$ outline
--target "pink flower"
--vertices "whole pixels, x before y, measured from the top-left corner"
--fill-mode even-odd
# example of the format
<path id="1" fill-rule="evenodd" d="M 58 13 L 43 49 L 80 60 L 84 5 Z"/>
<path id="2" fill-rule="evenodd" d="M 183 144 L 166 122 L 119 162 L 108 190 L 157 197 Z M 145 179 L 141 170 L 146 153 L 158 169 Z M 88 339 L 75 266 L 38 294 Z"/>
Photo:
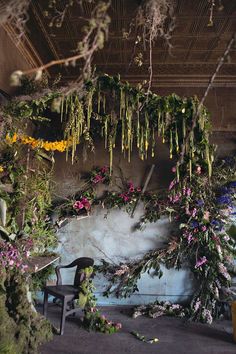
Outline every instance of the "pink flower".
<path id="1" fill-rule="evenodd" d="M 170 190 L 175 186 L 176 182 L 175 178 L 174 180 L 172 180 L 169 186 L 169 190 Z"/>
<path id="2" fill-rule="evenodd" d="M 199 176 L 201 173 L 201 166 L 198 165 L 196 169 L 196 172 Z"/>
<path id="3" fill-rule="evenodd" d="M 14 263 L 14 262 L 11 258 L 11 260 L 9 260 L 9 264 L 11 267 Z"/>
<path id="4" fill-rule="evenodd" d="M 80 210 L 84 208 L 88 210 L 91 208 L 91 205 L 89 201 L 86 197 L 82 197 L 82 199 L 80 200 L 75 202 L 73 206 L 74 209 Z"/>
<path id="5" fill-rule="evenodd" d="M 104 176 L 103 178 L 100 174 L 99 174 L 95 175 L 95 176 L 92 180 L 93 183 L 96 184 L 103 181 L 104 180 Z"/>
<path id="6" fill-rule="evenodd" d="M 180 194 L 179 196 L 178 194 L 174 196 L 172 201 L 174 202 L 172 203 L 175 203 L 179 201 L 180 199 Z"/>
<path id="7" fill-rule="evenodd" d="M 91 205 L 88 199 L 84 197 L 83 197 L 81 201 L 83 204 L 85 209 L 89 210 L 91 207 Z"/>
<path id="8" fill-rule="evenodd" d="M 136 188 L 137 192 L 141 192 L 142 191 L 140 187 L 137 187 L 137 190 Z"/>
<path id="9" fill-rule="evenodd" d="M 100 171 L 102 172 L 100 173 L 104 173 L 103 174 L 108 172 L 108 167 L 107 166 L 103 166 Z"/>
<path id="10" fill-rule="evenodd" d="M 204 264 L 207 262 L 207 258 L 205 256 L 201 257 L 197 262 L 196 261 L 195 268 L 199 268 Z"/>
<path id="11" fill-rule="evenodd" d="M 176 167 L 174 167 L 176 166 L 172 167 L 172 169 L 171 169 L 174 174 L 176 171 Z"/>
<path id="12" fill-rule="evenodd" d="M 127 194 L 123 193 L 119 195 L 123 200 L 123 201 L 127 202 L 131 199 L 130 198 Z"/>
<path id="13" fill-rule="evenodd" d="M 204 231 L 204 233 L 207 229 L 208 228 L 204 225 L 203 227 L 202 225 L 202 231 Z"/>
<path id="14" fill-rule="evenodd" d="M 193 237 L 191 233 L 189 233 L 188 236 L 187 241 L 188 239 L 188 244 L 190 244 L 193 239 Z"/>
<path id="15" fill-rule="evenodd" d="M 73 208 L 78 209 L 79 209 L 79 210 L 84 208 L 84 206 L 82 202 L 80 201 L 76 201 L 73 206 Z"/>
<path id="16" fill-rule="evenodd" d="M 187 188 L 186 192 L 187 196 L 190 196 L 191 194 L 191 189 L 189 188 Z"/>
<path id="17" fill-rule="evenodd" d="M 133 193 L 134 191 L 134 186 L 133 182 L 129 182 L 128 184 L 129 190 L 129 192 Z"/>
<path id="18" fill-rule="evenodd" d="M 122 328 L 122 324 L 120 323 L 116 323 L 116 326 L 115 324 L 116 329 L 121 329 Z"/>
<path id="19" fill-rule="evenodd" d="M 192 216 L 195 217 L 197 213 L 197 209 L 195 207 L 192 211 Z"/>
<path id="20" fill-rule="evenodd" d="M 209 221 L 210 212 L 209 211 L 205 211 L 203 217 L 206 221 Z"/>
<path id="21" fill-rule="evenodd" d="M 185 213 L 188 215 L 192 215 L 191 214 L 189 210 L 189 209 L 188 205 L 185 209 Z"/>

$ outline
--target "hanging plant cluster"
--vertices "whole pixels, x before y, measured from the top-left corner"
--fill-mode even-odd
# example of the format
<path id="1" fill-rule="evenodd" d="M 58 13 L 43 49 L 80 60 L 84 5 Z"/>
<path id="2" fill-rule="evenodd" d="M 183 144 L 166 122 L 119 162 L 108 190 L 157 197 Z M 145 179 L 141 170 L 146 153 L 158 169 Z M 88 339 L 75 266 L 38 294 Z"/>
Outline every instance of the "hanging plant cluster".
<path id="1" fill-rule="evenodd" d="M 183 177 L 187 172 L 190 177 L 196 165 L 207 166 L 209 176 L 211 175 L 214 149 L 209 142 L 209 130 L 210 126 L 208 112 L 203 106 L 199 108 L 197 98 L 181 98 L 174 94 L 166 97 L 161 97 L 155 94 L 147 94 L 141 89 L 131 87 L 128 83 L 122 83 L 118 77 L 110 77 L 106 75 L 98 78 L 95 84 L 87 82 L 83 93 L 73 92 L 65 96 L 57 92 L 51 93 L 36 100 L 16 102 L 6 109 L 7 114 L 19 120 L 28 119 L 32 116 L 44 116 L 46 109 L 56 111 L 60 114 L 64 133 L 65 144 L 67 148 L 67 154 L 71 148 L 72 163 L 74 161 L 77 145 L 83 141 L 89 149 L 94 149 L 94 138 L 99 136 L 103 138 L 105 148 L 110 152 L 110 173 L 112 169 L 113 157 L 113 151 L 119 143 L 122 153 L 131 161 L 133 149 L 136 147 L 142 160 L 147 159 L 149 153 L 154 158 L 156 142 L 158 138 L 169 145 L 170 157 L 184 162 L 177 162 L 176 169 L 176 179 L 180 182 L 180 173 Z M 198 113 L 197 123 L 192 131 L 192 118 Z M 39 146 L 44 147 L 44 143 L 39 143 Z M 184 150 L 184 156 L 179 152 Z M 44 124 L 43 120 L 38 124 Z M 185 139 L 187 135 L 190 139 Z"/>

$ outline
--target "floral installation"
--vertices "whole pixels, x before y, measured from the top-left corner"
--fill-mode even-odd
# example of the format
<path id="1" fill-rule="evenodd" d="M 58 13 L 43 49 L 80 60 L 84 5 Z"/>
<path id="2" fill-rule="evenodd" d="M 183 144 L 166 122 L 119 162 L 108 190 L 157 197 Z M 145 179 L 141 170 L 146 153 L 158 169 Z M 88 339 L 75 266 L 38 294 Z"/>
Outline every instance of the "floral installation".
<path id="1" fill-rule="evenodd" d="M 93 267 L 88 267 L 81 270 L 81 278 L 80 276 L 81 282 L 79 288 L 79 296 L 77 302 L 78 306 L 84 309 L 84 314 L 83 325 L 86 329 L 96 331 L 103 333 L 110 334 L 114 333 L 121 329 L 122 327 L 121 323 L 116 323 L 107 319 L 106 316 L 100 313 L 96 306 L 96 298 L 94 295 L 95 288 L 92 281 L 92 278 L 94 271 Z"/>
<path id="2" fill-rule="evenodd" d="M 27 262 L 26 261 L 28 257 L 29 259 L 31 248 L 32 250 L 33 242 L 31 239 L 27 239 L 24 243 L 21 242 L 18 246 L 17 243 L 6 242 L 2 240 L 0 240 L 0 264 L 1 266 L 0 271 L 0 275 L 2 271 L 13 271 L 14 269 L 18 269 L 22 274 L 26 272 L 28 268 Z"/>
<path id="3" fill-rule="evenodd" d="M 130 214 L 138 200 L 141 200 L 142 197 L 141 192 L 142 191 L 140 187 L 135 187 L 133 182 L 129 180 L 124 187 L 124 189 L 121 193 L 119 192 L 109 192 L 105 193 L 103 200 L 103 205 L 109 210 L 113 208 L 122 208 L 124 207 L 126 211 Z"/>
<path id="4" fill-rule="evenodd" d="M 146 315 L 152 318 L 156 318 L 165 315 L 170 316 L 181 317 L 181 318 L 186 316 L 186 314 L 185 310 L 183 306 L 179 304 L 172 304 L 171 302 L 167 301 L 163 302 L 155 301 L 153 304 L 149 305 L 141 305 L 134 308 L 133 311 L 132 317 L 135 318 L 140 317 L 138 316 Z"/>
<path id="5" fill-rule="evenodd" d="M 108 169 L 95 169 L 90 173 L 86 183 L 86 187 L 81 197 L 76 200 L 73 207 L 78 210 L 91 210 L 91 205 L 100 205 L 110 210 L 114 208 L 124 208 L 127 212 L 131 213 L 137 201 L 141 200 L 144 205 L 144 214 L 141 218 L 139 227 L 148 222 L 156 222 L 160 217 L 169 215 L 170 220 L 174 225 L 172 234 L 166 247 L 149 252 L 140 260 L 115 266 L 104 261 L 98 269 L 108 277 L 110 284 L 104 294 L 115 293 L 116 296 L 128 296 L 138 290 L 137 282 L 143 272 L 148 271 L 154 268 L 156 276 L 162 277 L 161 264 L 179 269 L 184 264 L 188 263 L 198 282 L 202 284 L 196 292 L 186 314 L 195 320 L 210 322 L 210 316 L 215 317 L 217 303 L 230 288 L 232 263 L 235 252 L 235 239 L 228 234 L 227 229 L 230 222 L 230 218 L 234 212 L 234 206 L 236 198 L 236 190 L 235 159 L 229 165 L 226 159 L 215 163 L 212 179 L 209 181 L 207 169 L 196 164 L 191 177 L 182 178 L 181 182 L 174 178 L 171 182 L 167 191 L 158 194 L 148 193 L 141 193 L 141 187 L 135 187 L 132 181 L 125 183 L 123 192 L 105 192 L 102 196 L 96 197 L 96 186 L 101 183 L 106 183 L 101 171 L 108 171 Z M 174 166 L 172 173 L 177 172 Z M 102 176 L 94 180 L 94 176 Z M 208 281 L 204 282 L 207 276 Z"/>
<path id="6" fill-rule="evenodd" d="M 78 211 L 84 209 L 88 211 L 91 209 L 91 204 L 87 197 L 80 197 L 82 198 L 78 200 L 73 204 L 73 208 Z"/>
<path id="7" fill-rule="evenodd" d="M 125 297 L 131 295 L 134 291 L 138 291 L 137 282 L 143 272 L 150 271 L 161 277 L 162 275 L 161 264 L 179 269 L 183 265 L 189 265 L 199 285 L 196 289 L 190 305 L 184 313 L 192 319 L 210 323 L 217 313 L 217 303 L 226 297 L 235 296 L 230 289 L 234 258 L 236 253 L 236 237 L 228 232 L 231 222 L 231 217 L 235 215 L 236 187 L 236 160 L 231 158 L 231 165 L 226 159 L 215 162 L 211 180 L 208 179 L 206 171 L 197 165 L 191 178 L 182 178 L 180 183 L 175 179 L 171 182 L 166 196 L 151 197 L 146 205 L 145 214 L 141 221 L 145 223 L 156 221 L 162 215 L 168 215 L 174 227 L 168 243 L 164 248 L 151 251 L 145 254 L 142 259 L 116 265 L 110 264 L 105 261 L 97 269 L 105 274 L 110 283 L 104 294 L 108 296 L 112 293 L 119 297 Z"/>
<path id="8" fill-rule="evenodd" d="M 95 185 L 102 183 L 105 184 L 109 184 L 111 178 L 108 166 L 104 166 L 101 168 L 96 168 L 90 172 L 90 180 L 94 186 Z"/>
<path id="9" fill-rule="evenodd" d="M 16 133 L 15 132 L 12 136 L 9 134 L 6 135 L 6 142 L 9 144 L 13 144 L 17 142 L 17 141 L 24 145 L 29 145 L 33 149 L 43 149 L 47 151 L 56 151 L 63 152 L 67 150 L 72 144 L 71 139 L 58 141 L 45 141 L 41 139 L 36 139 L 32 137 L 24 135 L 20 135 Z"/>

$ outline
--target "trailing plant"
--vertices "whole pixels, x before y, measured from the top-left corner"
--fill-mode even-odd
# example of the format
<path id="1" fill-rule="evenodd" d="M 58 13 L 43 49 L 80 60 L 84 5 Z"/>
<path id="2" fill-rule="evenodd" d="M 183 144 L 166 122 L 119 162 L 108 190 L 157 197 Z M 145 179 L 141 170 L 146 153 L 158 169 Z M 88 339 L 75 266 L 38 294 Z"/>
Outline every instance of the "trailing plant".
<path id="1" fill-rule="evenodd" d="M 131 87 L 128 83 L 122 83 L 118 77 L 100 76 L 95 83 L 86 82 L 83 91 L 75 91 L 65 97 L 57 91 L 45 95 L 40 98 L 24 101 L 11 103 L 6 109 L 6 113 L 19 121 L 26 121 L 32 114 L 35 118 L 35 113 L 41 117 L 45 115 L 46 110 L 55 110 L 55 104 L 61 117 L 65 140 L 71 142 L 71 158 L 74 160 L 77 145 L 83 141 L 87 148 L 94 149 L 94 138 L 103 137 L 105 148 L 109 151 L 110 159 L 110 173 L 112 169 L 113 157 L 113 151 L 117 145 L 119 139 L 122 152 L 130 162 L 135 145 L 142 160 L 147 159 L 149 153 L 154 158 L 157 139 L 162 139 L 163 143 L 168 143 L 170 152 L 170 157 L 182 162 L 176 164 L 176 177 L 178 182 L 187 172 L 191 178 L 193 168 L 198 165 L 203 168 L 207 166 L 209 177 L 212 172 L 212 167 L 214 147 L 209 142 L 209 133 L 210 125 L 208 112 L 201 104 L 200 108 L 197 98 L 181 98 L 174 94 L 166 97 L 162 97 L 151 93 L 147 94 L 141 89 Z M 196 121 L 193 129 L 192 122 L 194 118 Z M 69 144 L 66 149 L 70 149 Z"/>
<path id="2" fill-rule="evenodd" d="M 135 37 L 135 41 L 133 55 L 133 61 L 139 66 L 143 66 L 143 51 L 145 52 L 148 47 L 149 53 L 148 57 L 149 63 L 149 77 L 148 92 L 150 92 L 152 83 L 153 75 L 153 48 L 156 43 L 158 38 L 164 38 L 169 48 L 173 47 L 170 45 L 171 33 L 173 31 L 175 22 L 174 10 L 175 10 L 175 0 L 143 0 L 139 6 L 137 10 L 136 15 L 133 21 L 131 21 L 130 27 L 128 32 L 123 32 L 123 36 L 127 39 L 134 31 Z M 143 48 L 136 53 L 137 49 L 141 46 Z"/>
<path id="3" fill-rule="evenodd" d="M 109 334 L 117 332 L 122 326 L 121 323 L 115 323 L 109 320 L 103 315 L 100 312 L 96 307 L 96 299 L 93 293 L 95 289 L 92 280 L 92 276 L 94 271 L 93 267 L 88 267 L 81 270 L 81 283 L 79 289 L 78 305 L 84 309 L 84 314 L 83 325 L 86 329 L 100 332 Z"/>

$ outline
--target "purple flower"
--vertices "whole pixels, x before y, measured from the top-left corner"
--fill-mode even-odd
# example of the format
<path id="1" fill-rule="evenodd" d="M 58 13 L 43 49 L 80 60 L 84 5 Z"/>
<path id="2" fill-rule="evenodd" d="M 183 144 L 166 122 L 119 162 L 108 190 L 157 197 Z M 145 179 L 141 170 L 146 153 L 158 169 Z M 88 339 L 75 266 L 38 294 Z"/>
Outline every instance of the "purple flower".
<path id="1" fill-rule="evenodd" d="M 197 228 L 199 225 L 200 224 L 196 221 L 192 221 L 190 224 L 191 227 L 193 228 Z"/>
<path id="2" fill-rule="evenodd" d="M 204 205 L 204 201 L 200 199 L 200 200 L 197 201 L 197 205 L 200 207 Z"/>
<path id="3" fill-rule="evenodd" d="M 216 199 L 217 204 L 230 204 L 231 206 L 232 201 L 231 197 L 226 195 L 223 195 L 217 198 Z"/>
<path id="4" fill-rule="evenodd" d="M 199 268 L 204 264 L 207 262 L 207 258 L 205 256 L 201 257 L 197 262 L 196 261 L 195 268 Z"/>

